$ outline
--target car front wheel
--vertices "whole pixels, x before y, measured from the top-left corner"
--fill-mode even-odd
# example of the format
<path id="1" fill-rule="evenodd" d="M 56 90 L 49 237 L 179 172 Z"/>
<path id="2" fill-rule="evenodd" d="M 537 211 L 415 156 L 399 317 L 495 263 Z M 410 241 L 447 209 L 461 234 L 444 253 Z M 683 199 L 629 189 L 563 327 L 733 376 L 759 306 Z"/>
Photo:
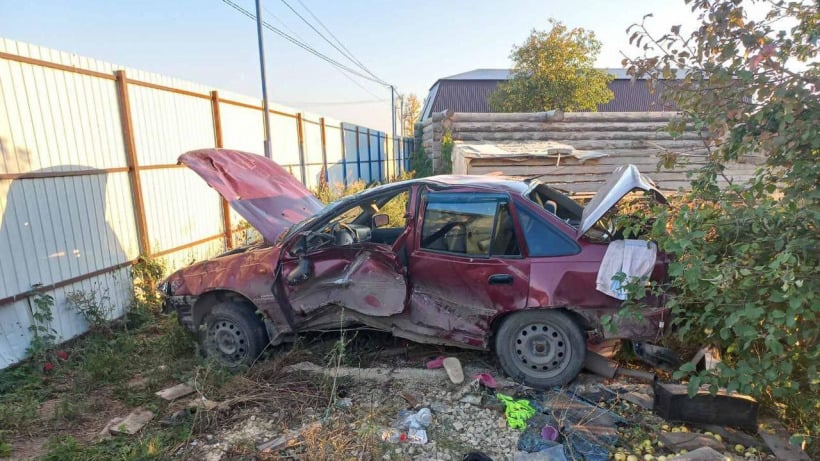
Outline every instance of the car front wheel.
<path id="1" fill-rule="evenodd" d="M 203 320 L 200 334 L 203 348 L 206 356 L 213 359 L 227 367 L 234 368 L 244 365 L 251 365 L 257 359 L 264 349 L 267 343 L 267 336 L 263 322 L 254 312 L 253 307 L 245 304 L 229 302 L 223 302 L 214 306 Z"/>
<path id="2" fill-rule="evenodd" d="M 569 315 L 561 311 L 543 309 L 524 311 L 512 314 L 503 321 L 496 333 L 495 350 L 500 363 L 505 372 L 513 379 L 533 387 L 546 388 L 565 385 L 574 379 L 582 368 L 586 352 L 586 343 L 583 331 Z"/>

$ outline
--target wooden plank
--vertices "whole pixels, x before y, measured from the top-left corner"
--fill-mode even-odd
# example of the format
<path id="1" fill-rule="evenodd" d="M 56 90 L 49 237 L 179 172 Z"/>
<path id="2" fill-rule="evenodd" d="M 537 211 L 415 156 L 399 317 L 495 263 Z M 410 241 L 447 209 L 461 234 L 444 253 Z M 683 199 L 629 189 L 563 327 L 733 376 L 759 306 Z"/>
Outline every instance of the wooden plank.
<path id="1" fill-rule="evenodd" d="M 318 429 L 323 424 L 319 421 L 304 425 L 303 426 L 295 430 L 290 431 L 283 435 L 276 438 L 257 445 L 257 450 L 261 452 L 270 452 L 277 451 L 288 446 L 305 433 L 312 430 Z"/>
<path id="2" fill-rule="evenodd" d="M 654 122 L 531 122 L 500 122 L 478 121 L 455 121 L 452 127 L 453 131 L 508 131 L 515 126 L 532 127 L 529 131 L 535 131 L 539 130 L 557 132 L 588 132 L 611 131 L 632 131 L 643 132 L 666 131 L 667 123 L 662 121 Z M 698 131 L 688 124 L 685 131 L 690 132 Z"/>
<path id="3" fill-rule="evenodd" d="M 118 270 L 124 267 L 132 265 L 135 261 L 127 261 L 122 263 L 68 279 L 52 284 L 41 286 L 36 290 L 30 290 L 0 299 L 0 306 L 12 303 L 30 296 L 38 291 L 52 291 L 69 285 L 87 280 L 104 274 Z"/>
<path id="4" fill-rule="evenodd" d="M 128 89 L 128 80 L 124 70 L 115 71 L 116 85 L 120 108 L 120 116 L 123 138 L 125 145 L 126 163 L 128 167 L 135 212 L 140 253 L 144 255 L 151 255 L 151 249 L 141 183 L 139 162 L 137 158 Z"/>
<path id="5" fill-rule="evenodd" d="M 110 80 L 114 80 L 116 77 L 108 73 L 99 72 L 81 68 L 74 66 L 69 66 L 48 61 L 2 52 L 0 52 L 0 59 L 5 59 L 11 61 L 42 67 L 68 72 Z"/>
<path id="6" fill-rule="evenodd" d="M 789 432 L 779 421 L 772 419 L 765 419 L 758 429 L 758 433 L 779 461 L 809 461 L 810 459 L 807 453 L 800 448 L 789 443 Z"/>
<path id="7" fill-rule="evenodd" d="M 636 139 L 589 139 L 589 137 L 580 137 L 580 139 L 569 139 L 577 136 L 564 136 L 556 137 L 553 133 L 535 132 L 495 133 L 453 133 L 453 139 L 457 141 L 494 143 L 505 142 L 549 141 L 564 142 L 572 145 L 577 150 L 588 150 L 620 148 L 647 148 L 652 147 L 660 149 L 671 149 L 680 148 L 703 147 L 703 143 L 699 140 L 687 139 L 680 140 L 666 139 L 649 139 L 645 136 L 639 137 L 633 137 Z"/>

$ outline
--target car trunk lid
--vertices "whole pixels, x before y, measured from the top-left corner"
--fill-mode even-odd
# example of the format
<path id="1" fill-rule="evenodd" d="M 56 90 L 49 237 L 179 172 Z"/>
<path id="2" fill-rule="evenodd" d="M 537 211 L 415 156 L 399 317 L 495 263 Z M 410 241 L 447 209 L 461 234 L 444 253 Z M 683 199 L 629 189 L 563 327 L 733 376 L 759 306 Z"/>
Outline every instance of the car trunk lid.
<path id="1" fill-rule="evenodd" d="M 299 222 L 321 210 L 324 206 L 309 190 L 286 170 L 271 160 L 258 155 L 234 150 L 213 148 L 187 152 L 179 157 L 178 162 L 186 165 L 199 175 L 226 200 L 243 217 L 262 234 L 265 239 L 274 243 L 279 236 L 292 225 Z"/>
<path id="2" fill-rule="evenodd" d="M 613 207 L 616 203 L 633 190 L 638 189 L 653 193 L 659 201 L 666 204 L 666 199 L 651 179 L 641 174 L 635 165 L 628 164 L 620 166 L 611 174 L 605 183 L 601 186 L 592 199 L 584 208 L 580 225 L 577 230 L 576 239 L 584 234 Z"/>

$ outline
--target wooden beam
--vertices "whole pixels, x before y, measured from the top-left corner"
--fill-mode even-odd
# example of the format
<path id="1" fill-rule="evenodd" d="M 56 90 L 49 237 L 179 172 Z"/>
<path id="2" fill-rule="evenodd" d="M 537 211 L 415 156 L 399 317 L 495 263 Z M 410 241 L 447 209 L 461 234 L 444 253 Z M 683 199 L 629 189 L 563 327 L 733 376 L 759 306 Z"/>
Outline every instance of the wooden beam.
<path id="1" fill-rule="evenodd" d="M 151 251 L 140 176 L 140 169 L 136 151 L 128 89 L 128 80 L 124 70 L 115 71 L 116 87 L 119 104 L 121 124 L 127 165 L 129 170 L 129 175 L 135 214 L 140 254 L 151 256 Z"/>
<path id="2" fill-rule="evenodd" d="M 97 72 L 72 66 L 65 65 L 43 60 L 6 53 L 0 51 L 0 59 L 4 59 L 21 63 L 53 69 L 73 73 L 109 80 L 114 80 L 116 77 L 108 73 Z"/>
<path id="3" fill-rule="evenodd" d="M 118 264 L 98 270 L 51 284 L 38 287 L 36 290 L 34 289 L 0 299 L 0 306 L 12 303 L 26 298 L 37 292 L 54 290 L 95 277 L 132 265 L 136 261 L 128 261 Z"/>
<path id="4" fill-rule="evenodd" d="M 60 171 L 38 172 L 14 173 L 6 173 L 0 174 L 0 180 L 38 179 L 46 178 L 69 177 L 104 175 L 110 173 L 115 173 L 128 172 L 130 168 L 124 167 L 116 167 L 118 168 L 95 169 L 72 170 Z"/>
<path id="5" fill-rule="evenodd" d="M 210 92 L 214 138 L 215 147 L 220 148 L 224 147 L 221 119 L 219 92 L 215 90 Z M 223 235 L 224 235 L 226 249 L 233 249 L 231 214 L 229 205 L 227 201 L 224 197 L 220 196 L 220 202 L 222 214 Z"/>

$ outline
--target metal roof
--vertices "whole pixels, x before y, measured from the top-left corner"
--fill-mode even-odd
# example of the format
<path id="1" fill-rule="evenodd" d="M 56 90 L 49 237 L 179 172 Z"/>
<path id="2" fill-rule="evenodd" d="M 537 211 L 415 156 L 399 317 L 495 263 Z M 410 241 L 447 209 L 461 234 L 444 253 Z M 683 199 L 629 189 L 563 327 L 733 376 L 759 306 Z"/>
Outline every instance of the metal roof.
<path id="1" fill-rule="evenodd" d="M 491 112 L 487 99 L 501 81 L 505 81 L 509 76 L 509 69 L 478 69 L 444 78 L 437 81 L 431 88 L 422 111 L 421 120 L 429 118 L 432 113 L 450 109 L 456 112 L 471 112 L 486 113 Z M 615 96 L 612 101 L 598 106 L 598 111 L 603 112 L 651 111 L 677 110 L 676 105 L 662 102 L 662 82 L 656 91 L 652 92 L 644 78 L 632 82 L 624 69 L 602 69 L 616 77 L 609 85 Z"/>

